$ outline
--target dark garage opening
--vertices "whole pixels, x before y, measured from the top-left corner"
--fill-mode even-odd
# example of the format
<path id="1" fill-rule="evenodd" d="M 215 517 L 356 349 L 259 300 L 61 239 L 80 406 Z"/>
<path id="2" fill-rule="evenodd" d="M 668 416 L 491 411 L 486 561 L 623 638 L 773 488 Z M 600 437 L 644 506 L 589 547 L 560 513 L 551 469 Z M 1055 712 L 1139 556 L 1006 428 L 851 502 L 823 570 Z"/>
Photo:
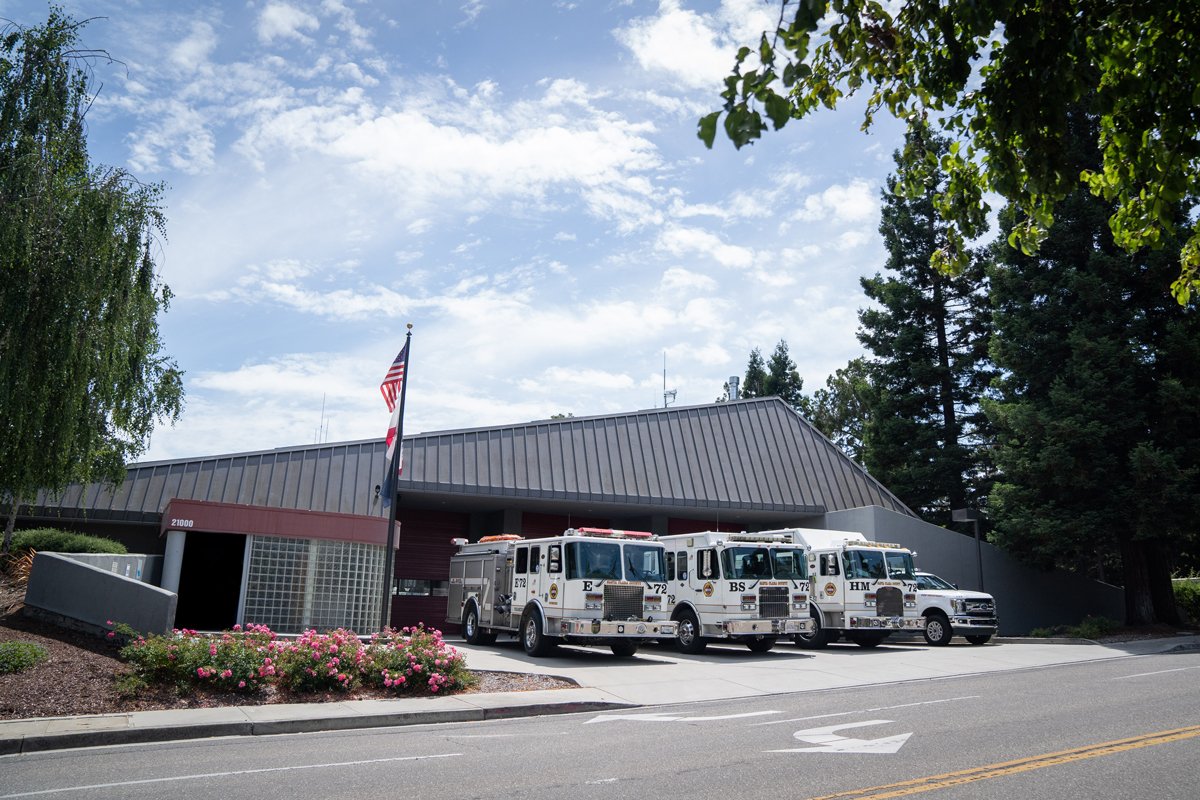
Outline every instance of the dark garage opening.
<path id="1" fill-rule="evenodd" d="M 185 546 L 181 567 L 175 627 L 207 631 L 224 630 L 236 625 L 247 537 L 243 535 L 189 532 Z"/>

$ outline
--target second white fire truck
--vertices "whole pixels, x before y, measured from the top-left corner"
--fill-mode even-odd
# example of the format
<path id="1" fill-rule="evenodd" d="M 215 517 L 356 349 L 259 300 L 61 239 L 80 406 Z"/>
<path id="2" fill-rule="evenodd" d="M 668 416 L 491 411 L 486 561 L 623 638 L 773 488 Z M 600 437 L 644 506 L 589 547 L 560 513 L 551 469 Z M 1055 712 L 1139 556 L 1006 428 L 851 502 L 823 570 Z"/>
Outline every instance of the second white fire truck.
<path id="1" fill-rule="evenodd" d="M 518 635 L 527 654 L 534 656 L 548 655 L 558 643 L 607 645 L 618 656 L 632 656 L 642 642 L 675 636 L 675 626 L 664 612 L 664 598 L 667 588 L 663 545 L 647 532 L 572 527 L 561 536 L 527 539 L 517 535 L 486 536 L 472 544 L 463 539 L 452 540 L 460 549 L 451 558 L 447 621 L 461 625 L 463 636 L 469 644 L 489 644 L 501 633 Z"/>
<path id="2" fill-rule="evenodd" d="M 753 652 L 768 652 L 779 637 L 810 632 L 813 623 L 809 615 L 809 584 L 804 547 L 794 544 L 788 535 L 718 532 L 700 532 L 659 537 L 667 549 L 667 609 L 676 625 L 675 644 L 684 653 L 700 653 L 711 639 L 744 643 Z"/>
<path id="3" fill-rule="evenodd" d="M 864 648 L 875 647 L 894 631 L 923 631 L 926 622 L 917 609 L 916 580 L 912 551 L 899 545 L 869 541 L 857 532 L 799 528 L 791 528 L 767 532 L 786 535 L 808 548 L 808 567 L 812 588 L 810 595 L 810 611 L 814 624 L 812 631 L 796 635 L 797 646 L 813 649 L 821 648 L 843 636 Z"/>

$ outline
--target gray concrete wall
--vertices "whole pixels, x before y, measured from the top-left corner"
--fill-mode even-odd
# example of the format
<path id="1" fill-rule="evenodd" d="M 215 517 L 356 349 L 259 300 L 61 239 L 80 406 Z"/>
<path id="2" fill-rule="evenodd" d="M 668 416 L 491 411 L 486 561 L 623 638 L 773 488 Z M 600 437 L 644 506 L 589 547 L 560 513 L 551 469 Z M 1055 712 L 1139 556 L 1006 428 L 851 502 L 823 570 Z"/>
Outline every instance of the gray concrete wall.
<path id="1" fill-rule="evenodd" d="M 122 622 L 143 633 L 167 633 L 173 628 L 178 595 L 135 579 L 87 564 L 63 554 L 40 552 L 35 555 L 24 603 L 35 612 L 58 616 L 81 623 L 83 627 L 99 629 L 106 627 L 107 621 Z"/>
<path id="2" fill-rule="evenodd" d="M 72 559 L 104 570 L 156 586 L 161 586 L 163 555 L 131 554 L 124 555 L 102 554 L 72 554 L 62 554 Z"/>
<path id="3" fill-rule="evenodd" d="M 980 545 L 983 567 L 983 590 L 996 597 L 1001 635 L 1024 635 L 1034 628 L 1077 624 L 1087 615 L 1102 616 L 1120 621 L 1124 619 L 1124 594 L 1121 588 L 1063 571 L 1042 572 L 1032 569 L 993 545 L 984 542 Z M 860 532 L 871 540 L 897 543 L 917 552 L 916 562 L 919 569 L 934 573 L 964 589 L 979 589 L 975 538 L 879 507 L 872 506 L 825 514 L 823 528 Z"/>

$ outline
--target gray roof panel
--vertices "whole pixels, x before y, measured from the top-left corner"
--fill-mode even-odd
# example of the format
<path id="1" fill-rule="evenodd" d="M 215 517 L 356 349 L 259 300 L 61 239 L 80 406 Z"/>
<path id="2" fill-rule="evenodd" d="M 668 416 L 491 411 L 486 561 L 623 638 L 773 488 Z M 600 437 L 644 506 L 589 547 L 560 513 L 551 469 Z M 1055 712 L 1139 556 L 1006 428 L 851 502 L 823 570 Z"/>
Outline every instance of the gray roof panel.
<path id="1" fill-rule="evenodd" d="M 558 419 L 511 425 L 420 434 L 404 437 L 404 467 L 397 489 L 414 498 L 426 493 L 442 496 L 505 497 L 649 507 L 726 508 L 809 514 L 873 504 L 911 515 L 901 502 L 778 398 L 757 398 L 699 406 L 659 409 L 596 417 Z M 39 494 L 37 505 L 43 509 L 76 509 L 96 517 L 138 519 L 160 512 L 172 498 L 367 515 L 383 515 L 382 504 L 374 497 L 374 486 L 383 482 L 384 441 L 380 439 L 355 442 L 306 445 L 269 451 L 130 465 L 127 481 L 115 492 L 102 485 L 70 486 L 59 499 Z"/>

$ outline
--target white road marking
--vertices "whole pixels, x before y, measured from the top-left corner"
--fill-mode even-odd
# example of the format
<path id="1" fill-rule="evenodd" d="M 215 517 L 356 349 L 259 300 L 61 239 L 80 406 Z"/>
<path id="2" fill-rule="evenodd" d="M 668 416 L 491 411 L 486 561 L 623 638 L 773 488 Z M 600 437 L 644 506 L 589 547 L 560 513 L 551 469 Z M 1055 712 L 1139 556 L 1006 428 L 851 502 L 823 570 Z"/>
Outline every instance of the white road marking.
<path id="1" fill-rule="evenodd" d="M 608 778 L 604 779 L 585 781 L 585 785 L 597 785 L 617 782 L 618 778 Z"/>
<path id="2" fill-rule="evenodd" d="M 797 731 L 793 735 L 795 739 L 816 745 L 812 747 L 764 751 L 768 752 L 795 753 L 808 752 L 892 754 L 897 753 L 912 734 L 911 732 L 878 739 L 857 739 L 840 736 L 834 733 L 838 730 L 890 723 L 890 720 L 871 720 Z"/>
<path id="3" fill-rule="evenodd" d="M 777 725 L 804 721 L 862 714 L 928 705 L 974 699 L 981 697 L 976 695 L 941 699 L 857 710 L 796 718 L 757 723 L 757 725 Z"/>
<path id="4" fill-rule="evenodd" d="M 1110 679 L 1113 680 L 1119 680 L 1158 675 L 1195 669 L 1200 669 L 1200 667 L 1183 667 L 1181 668 L 1177 668 L 1152 672 L 1121 676 Z"/>
<path id="5" fill-rule="evenodd" d="M 663 713 L 601 715 L 588 720 L 582 724 L 588 724 L 621 720 L 650 722 L 703 721 L 713 721 L 770 715 L 782 713 L 776 709 L 764 711 L 705 717 L 676 716 Z"/>
<path id="6" fill-rule="evenodd" d="M 461 752 L 421 756 L 397 757 L 281 767 L 250 769 L 223 772 L 207 773 L 76 786 L 0 795 L 0 800 L 102 789 L 192 780 L 289 771 L 365 765 L 406 761 L 417 761 L 462 756 Z"/>

